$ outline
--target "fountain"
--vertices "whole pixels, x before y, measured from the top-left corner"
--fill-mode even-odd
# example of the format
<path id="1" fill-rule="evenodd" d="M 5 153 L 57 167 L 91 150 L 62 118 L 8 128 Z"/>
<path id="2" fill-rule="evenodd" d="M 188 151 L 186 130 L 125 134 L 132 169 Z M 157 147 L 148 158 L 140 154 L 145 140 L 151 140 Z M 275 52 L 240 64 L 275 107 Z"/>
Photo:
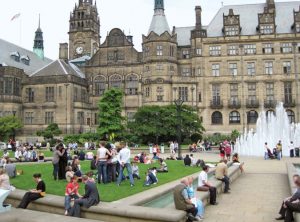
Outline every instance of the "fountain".
<path id="1" fill-rule="evenodd" d="M 263 156 L 265 151 L 264 146 L 265 142 L 267 142 L 270 149 L 273 150 L 280 139 L 282 141 L 283 149 L 283 156 L 289 156 L 289 151 L 288 147 L 291 141 L 293 141 L 295 147 L 300 147 L 300 124 L 290 123 L 288 116 L 282 102 L 277 105 L 275 113 L 270 112 L 269 111 L 267 115 L 264 110 L 260 112 L 259 117 L 256 124 L 256 132 L 253 128 L 248 131 L 248 133 L 246 128 L 244 134 L 240 136 L 236 143 L 236 152 L 241 155 L 248 156 Z"/>

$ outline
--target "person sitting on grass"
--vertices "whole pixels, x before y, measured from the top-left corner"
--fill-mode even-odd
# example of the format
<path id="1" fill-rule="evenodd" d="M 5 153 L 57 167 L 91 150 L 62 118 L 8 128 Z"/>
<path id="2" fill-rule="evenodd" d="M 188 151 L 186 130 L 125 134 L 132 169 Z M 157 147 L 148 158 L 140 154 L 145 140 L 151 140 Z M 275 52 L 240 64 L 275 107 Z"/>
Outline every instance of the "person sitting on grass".
<path id="1" fill-rule="evenodd" d="M 72 166 L 72 170 L 77 177 L 81 177 L 82 175 L 81 169 L 80 162 L 78 158 L 79 157 L 74 157 L 73 161 L 71 165 Z"/>
<path id="2" fill-rule="evenodd" d="M 184 159 L 184 165 L 187 166 L 191 166 L 192 162 L 192 161 L 189 155 L 188 156 L 188 153 Z"/>
<path id="3" fill-rule="evenodd" d="M 67 182 L 71 182 L 72 178 L 74 177 L 74 173 L 71 166 L 67 166 L 66 169 L 66 178 Z"/>
<path id="4" fill-rule="evenodd" d="M 158 174 L 159 173 L 167 173 L 168 172 L 168 168 L 166 162 L 161 158 L 159 159 L 160 167 L 161 168 L 157 169 Z"/>
<path id="5" fill-rule="evenodd" d="M 74 176 L 68 184 L 67 183 L 65 194 L 65 204 L 64 202 L 65 210 L 65 215 L 68 215 L 68 213 L 71 208 L 71 201 L 79 198 L 80 196 L 79 191 L 79 187 L 78 180 L 77 176 Z"/>
<path id="6" fill-rule="evenodd" d="M 149 186 L 153 184 L 156 185 L 158 181 L 158 180 L 155 173 L 155 169 L 148 169 L 146 175 L 146 179 L 144 185 L 145 186 Z"/>
<path id="7" fill-rule="evenodd" d="M 41 177 L 41 174 L 37 173 L 33 175 L 33 178 L 36 184 L 37 184 L 36 189 L 33 189 L 26 193 L 25 194 L 22 199 L 19 205 L 18 204 L 18 208 L 21 208 L 26 209 L 30 202 L 32 202 L 40 198 L 42 198 L 46 195 L 45 190 L 46 192 L 46 186 Z"/>
<path id="8" fill-rule="evenodd" d="M 96 205 L 100 202 L 100 199 L 96 184 L 90 181 L 88 176 L 84 175 L 82 178 L 82 180 L 85 185 L 85 194 L 80 198 L 76 200 L 75 199 L 74 206 L 69 210 L 69 214 L 70 216 L 79 217 L 81 216 L 81 206 L 86 207 L 84 208 L 89 208 Z"/>
<path id="9" fill-rule="evenodd" d="M 136 179 L 140 180 L 139 171 L 139 167 L 136 162 L 133 162 L 132 164 L 132 168 L 133 178 L 138 178 Z M 129 179 L 129 176 L 127 176 L 127 179 Z"/>
<path id="10" fill-rule="evenodd" d="M 196 219 L 199 221 L 204 219 L 204 208 L 203 203 L 200 199 L 196 198 L 195 193 L 195 191 L 193 185 L 194 178 L 192 177 L 188 177 L 188 181 L 189 185 L 187 189 L 188 195 L 188 196 L 191 201 L 195 206 L 196 207 L 198 212 L 197 213 Z"/>

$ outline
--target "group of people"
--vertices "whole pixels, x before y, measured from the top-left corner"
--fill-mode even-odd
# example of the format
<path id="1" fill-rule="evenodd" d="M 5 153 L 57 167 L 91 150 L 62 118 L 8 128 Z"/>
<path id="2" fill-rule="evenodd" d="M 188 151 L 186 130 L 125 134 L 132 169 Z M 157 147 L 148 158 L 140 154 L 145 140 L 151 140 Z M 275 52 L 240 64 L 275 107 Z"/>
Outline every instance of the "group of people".
<path id="1" fill-rule="evenodd" d="M 264 147 L 265 152 L 264 157 L 265 160 L 270 159 L 276 159 L 281 160 L 282 156 L 282 143 L 280 139 L 276 145 L 276 147 L 271 150 L 271 149 L 268 144 L 269 143 L 265 142 Z M 293 146 L 293 143 L 292 140 L 290 146 Z M 293 150 L 294 153 L 294 147 L 290 149 Z"/>
<path id="2" fill-rule="evenodd" d="M 233 151 L 232 145 L 233 144 L 228 141 L 226 139 L 224 142 L 220 143 L 219 149 L 220 153 L 220 156 L 222 160 L 227 159 L 229 162 L 231 158 L 232 149 Z"/>

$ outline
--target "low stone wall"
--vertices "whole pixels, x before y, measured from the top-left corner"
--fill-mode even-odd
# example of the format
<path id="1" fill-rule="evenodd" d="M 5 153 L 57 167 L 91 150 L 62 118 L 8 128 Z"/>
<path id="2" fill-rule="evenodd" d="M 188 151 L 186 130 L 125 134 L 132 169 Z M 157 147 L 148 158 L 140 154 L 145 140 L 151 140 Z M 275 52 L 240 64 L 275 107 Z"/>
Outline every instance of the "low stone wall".
<path id="1" fill-rule="evenodd" d="M 289 184 L 291 193 L 291 195 L 295 193 L 296 189 L 296 188 L 293 182 L 293 175 L 298 174 L 300 174 L 295 167 L 293 163 L 287 163 L 287 168 Z M 296 213 L 294 216 L 295 222 L 300 222 L 300 213 Z"/>

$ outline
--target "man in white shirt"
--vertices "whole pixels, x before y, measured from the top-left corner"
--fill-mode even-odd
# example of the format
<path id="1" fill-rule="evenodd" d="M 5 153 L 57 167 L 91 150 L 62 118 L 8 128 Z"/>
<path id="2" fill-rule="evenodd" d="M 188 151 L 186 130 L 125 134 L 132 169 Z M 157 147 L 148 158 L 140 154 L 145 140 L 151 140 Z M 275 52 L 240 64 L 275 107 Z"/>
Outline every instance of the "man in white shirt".
<path id="1" fill-rule="evenodd" d="M 130 162 L 131 153 L 129 148 L 123 143 L 120 143 L 121 149 L 118 156 L 118 161 L 120 165 L 119 174 L 117 182 L 117 184 L 119 187 L 121 183 L 123 178 L 123 172 L 126 167 L 128 174 L 128 176 L 130 180 L 131 187 L 134 186 L 134 181 L 132 172 L 132 168 Z"/>
<path id="2" fill-rule="evenodd" d="M 173 141 L 171 141 L 170 146 L 170 155 L 174 155 L 175 153 L 175 146 Z"/>
<path id="3" fill-rule="evenodd" d="M 101 147 L 97 150 L 96 164 L 97 162 L 98 172 L 98 182 L 100 185 L 101 181 L 101 177 L 102 179 L 102 181 L 105 185 L 107 182 L 107 164 L 108 156 L 111 155 L 111 154 L 108 149 L 105 148 L 106 143 L 104 142 L 100 142 L 99 146 Z"/>
<path id="4" fill-rule="evenodd" d="M 288 147 L 290 151 L 290 157 L 294 157 L 294 151 L 295 147 L 293 141 L 291 141 Z"/>
<path id="5" fill-rule="evenodd" d="M 205 191 L 205 192 L 209 191 L 210 193 L 210 204 L 213 205 L 217 205 L 218 203 L 216 201 L 216 187 L 215 187 L 210 183 L 208 181 L 208 174 L 209 168 L 208 166 L 204 166 L 203 169 L 199 175 L 198 180 L 198 186 L 197 191 Z"/>

